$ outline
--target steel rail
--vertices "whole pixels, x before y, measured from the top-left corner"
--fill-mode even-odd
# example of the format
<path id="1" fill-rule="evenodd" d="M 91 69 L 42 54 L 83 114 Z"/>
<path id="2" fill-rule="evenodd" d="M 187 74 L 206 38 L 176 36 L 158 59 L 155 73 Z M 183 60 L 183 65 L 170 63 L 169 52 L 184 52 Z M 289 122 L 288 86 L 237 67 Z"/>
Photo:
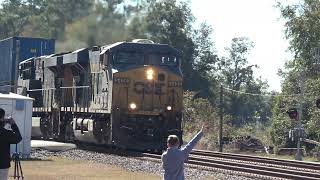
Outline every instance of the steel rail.
<path id="1" fill-rule="evenodd" d="M 286 160 L 271 158 L 262 157 L 256 156 L 252 156 L 239 154 L 223 153 L 211 151 L 197 150 L 193 150 L 191 154 L 196 155 L 206 156 L 223 158 L 237 160 L 254 162 L 265 163 L 273 164 L 274 165 L 289 166 L 297 168 L 310 169 L 320 171 L 320 163 L 304 162 L 292 160 Z"/>
<path id="2" fill-rule="evenodd" d="M 243 164 L 237 162 L 233 162 L 220 160 L 214 160 L 207 157 L 203 157 L 195 156 L 191 155 L 188 160 L 187 163 L 188 164 L 198 165 L 206 167 L 221 169 L 247 173 L 256 175 L 260 175 L 264 176 L 281 178 L 292 179 L 296 179 L 313 180 L 320 179 L 320 174 L 307 172 L 297 171 L 279 168 L 270 167 L 266 167 L 257 165 Z M 143 156 L 146 157 L 160 160 L 162 156 L 154 154 L 144 153 L 143 152 Z"/>

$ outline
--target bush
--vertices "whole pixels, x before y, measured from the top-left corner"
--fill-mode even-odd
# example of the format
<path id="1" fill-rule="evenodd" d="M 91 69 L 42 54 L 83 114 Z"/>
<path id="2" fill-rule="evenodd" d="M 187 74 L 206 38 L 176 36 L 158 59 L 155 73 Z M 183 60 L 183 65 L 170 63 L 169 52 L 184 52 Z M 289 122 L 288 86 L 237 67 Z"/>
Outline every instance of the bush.
<path id="1" fill-rule="evenodd" d="M 197 132 L 200 130 L 202 125 L 205 125 L 209 127 L 208 133 L 202 139 L 197 148 L 205 149 L 209 149 L 214 150 L 215 143 L 218 138 L 218 124 L 219 122 L 217 110 L 214 106 L 212 106 L 208 100 L 202 98 L 194 99 L 194 92 L 188 91 L 184 93 L 184 98 L 183 103 L 184 107 L 183 114 L 183 120 L 184 124 L 183 125 L 184 135 L 183 139 L 187 141 L 191 139 L 195 134 Z"/>

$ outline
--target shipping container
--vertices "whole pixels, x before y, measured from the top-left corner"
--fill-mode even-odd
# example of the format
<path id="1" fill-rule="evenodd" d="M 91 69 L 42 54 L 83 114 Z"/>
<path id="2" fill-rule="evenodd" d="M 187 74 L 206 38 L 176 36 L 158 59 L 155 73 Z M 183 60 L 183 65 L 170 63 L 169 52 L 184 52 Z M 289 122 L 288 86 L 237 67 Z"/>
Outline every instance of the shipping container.
<path id="1" fill-rule="evenodd" d="M 46 55 L 53 54 L 55 50 L 55 40 L 53 39 L 34 38 L 28 37 L 11 37 L 0 41 L 0 85 L 15 85 L 18 77 L 18 71 L 19 63 L 28 58 L 41 56 Z"/>

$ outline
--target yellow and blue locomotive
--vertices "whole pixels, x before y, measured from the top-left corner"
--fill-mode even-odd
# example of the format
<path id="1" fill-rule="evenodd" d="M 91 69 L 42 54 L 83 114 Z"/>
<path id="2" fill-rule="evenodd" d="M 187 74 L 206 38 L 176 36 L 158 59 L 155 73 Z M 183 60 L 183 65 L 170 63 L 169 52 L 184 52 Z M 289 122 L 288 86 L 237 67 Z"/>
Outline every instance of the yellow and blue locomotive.
<path id="1" fill-rule="evenodd" d="M 40 128 L 43 138 L 50 138 L 68 141 L 75 141 L 111 145 L 118 147 L 142 150 L 163 150 L 166 145 L 166 139 L 169 134 L 175 134 L 182 138 L 182 101 L 183 97 L 181 65 L 181 53 L 173 47 L 163 44 L 157 44 L 147 41 L 136 41 L 134 42 L 121 42 L 101 47 L 85 48 L 71 52 L 27 59 L 20 63 L 20 75 L 19 80 L 20 92 L 34 98 L 33 118 L 40 120 Z"/>

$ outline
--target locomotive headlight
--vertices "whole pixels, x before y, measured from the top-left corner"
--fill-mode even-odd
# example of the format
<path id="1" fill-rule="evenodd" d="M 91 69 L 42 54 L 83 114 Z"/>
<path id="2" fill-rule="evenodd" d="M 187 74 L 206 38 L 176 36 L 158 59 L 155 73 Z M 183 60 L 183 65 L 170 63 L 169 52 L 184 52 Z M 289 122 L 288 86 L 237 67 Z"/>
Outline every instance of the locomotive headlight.
<path id="1" fill-rule="evenodd" d="M 135 103 L 131 103 L 129 106 L 131 110 L 135 110 L 137 107 Z"/>
<path id="2" fill-rule="evenodd" d="M 153 69 L 149 69 L 146 71 L 147 79 L 149 80 L 153 80 L 153 77 L 154 73 Z"/>
<path id="3" fill-rule="evenodd" d="M 173 110 L 172 109 L 172 106 L 169 105 L 165 108 L 169 111 Z"/>

